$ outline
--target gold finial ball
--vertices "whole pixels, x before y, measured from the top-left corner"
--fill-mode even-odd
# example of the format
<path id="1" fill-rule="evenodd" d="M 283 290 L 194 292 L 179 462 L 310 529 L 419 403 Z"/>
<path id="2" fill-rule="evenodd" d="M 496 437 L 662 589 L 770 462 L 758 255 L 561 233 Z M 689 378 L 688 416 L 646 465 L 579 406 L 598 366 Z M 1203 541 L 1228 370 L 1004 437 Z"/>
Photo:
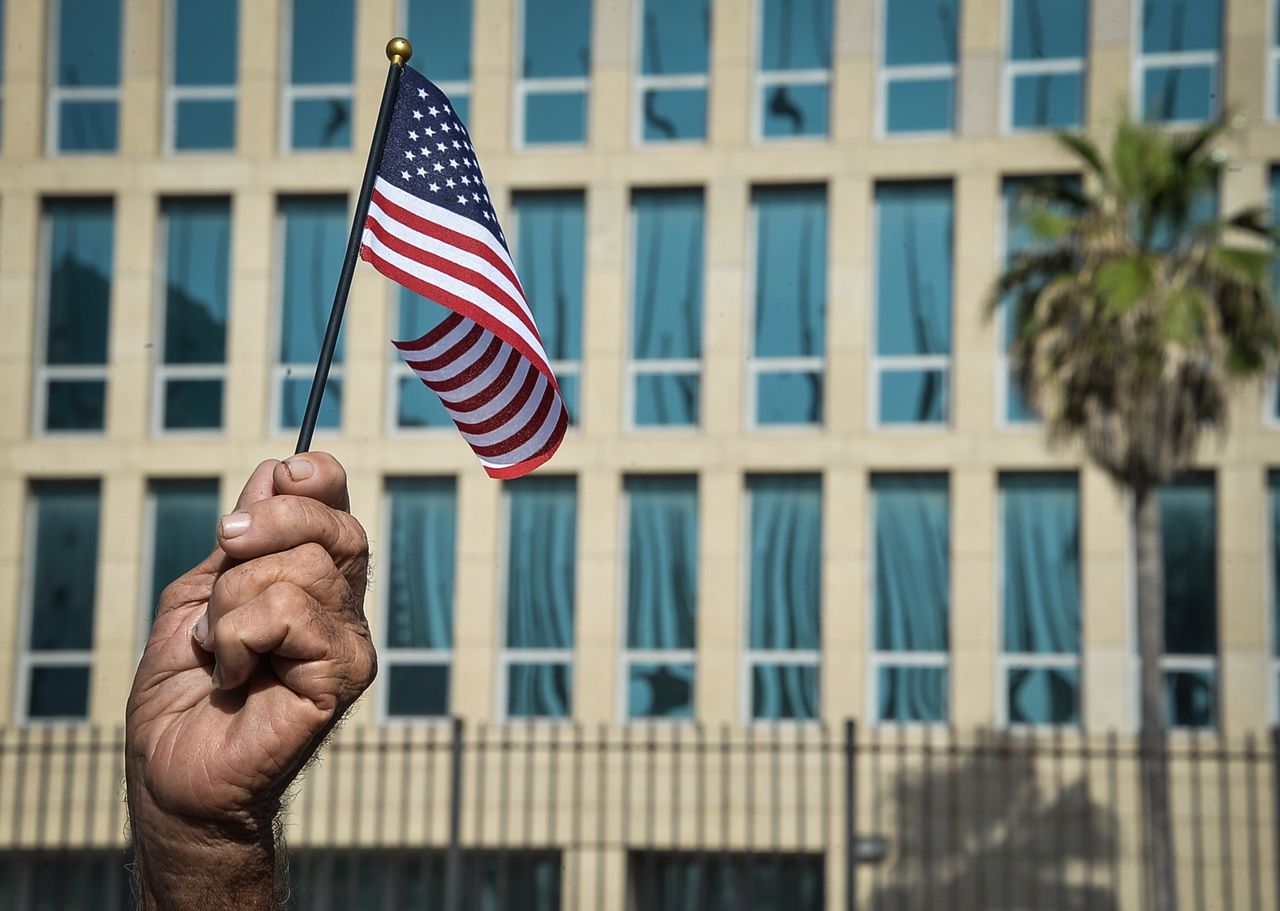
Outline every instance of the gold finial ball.
<path id="1" fill-rule="evenodd" d="M 394 63 L 406 64 L 411 58 L 413 54 L 413 49 L 411 44 L 405 37 L 395 37 L 390 40 L 386 46 L 386 54 L 389 60 Z"/>

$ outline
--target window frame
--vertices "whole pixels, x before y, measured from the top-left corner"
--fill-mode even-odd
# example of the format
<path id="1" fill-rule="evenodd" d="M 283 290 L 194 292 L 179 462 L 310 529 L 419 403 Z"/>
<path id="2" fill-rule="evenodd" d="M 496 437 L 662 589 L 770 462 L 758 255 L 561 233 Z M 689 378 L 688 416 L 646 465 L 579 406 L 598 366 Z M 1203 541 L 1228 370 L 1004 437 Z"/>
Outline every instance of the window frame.
<path id="1" fill-rule="evenodd" d="M 347 83 L 318 83 L 297 84 L 293 83 L 292 62 L 293 32 L 295 0 L 280 0 L 281 24 L 280 28 L 279 57 L 283 71 L 280 83 L 281 102 L 279 122 L 279 150 L 284 155 L 338 155 L 355 153 L 355 81 L 358 64 L 357 30 L 359 25 L 359 12 L 357 0 L 353 0 L 352 65 L 352 81 Z M 352 141 L 346 148 L 299 148 L 294 146 L 292 134 L 295 102 L 310 100 L 327 100 L 339 97 L 347 101 L 352 112 Z"/>
<path id="2" fill-rule="evenodd" d="M 1041 60 L 1012 60 L 1015 14 L 1017 0 L 1003 0 L 1002 28 L 1003 52 L 1001 63 L 1000 116 L 1001 132 L 1007 135 L 1050 133 L 1060 129 L 1079 130 L 1088 124 L 1088 92 L 1089 26 L 1090 0 L 1082 0 L 1084 17 L 1085 41 L 1083 53 L 1080 57 L 1049 58 Z M 1015 83 L 1020 76 L 1080 75 L 1081 79 L 1081 118 L 1079 123 L 1063 127 L 1047 126 L 1018 127 L 1014 122 Z"/>
<path id="3" fill-rule="evenodd" d="M 203 155 L 236 155 L 239 143 L 238 131 L 233 132 L 231 146 L 224 149 L 180 149 L 176 147 L 177 110 L 180 103 L 187 100 L 230 101 L 234 104 L 233 130 L 239 115 L 239 61 L 238 46 L 240 27 L 238 12 L 236 33 L 237 81 L 229 85 L 191 86 L 180 86 L 175 83 L 178 36 L 178 5 L 184 0 L 164 0 L 163 20 L 165 37 L 163 55 L 164 95 L 162 122 L 162 154 L 178 156 Z"/>
<path id="4" fill-rule="evenodd" d="M 50 158 L 107 156 L 121 154 L 121 139 L 124 133 L 121 122 L 126 29 L 125 25 L 127 0 L 120 0 L 119 32 L 120 79 L 114 87 L 102 86 L 83 86 L 65 87 L 60 85 L 57 68 L 63 58 L 58 49 L 62 43 L 60 28 L 61 0 L 49 0 L 47 5 L 46 36 L 46 71 L 45 128 L 44 132 L 45 156 Z M 114 102 L 116 106 L 116 123 L 117 139 L 115 147 L 109 150 L 78 150 L 64 151 L 59 148 L 60 140 L 61 105 L 65 102 L 82 102 L 86 101 Z"/>
<path id="5" fill-rule="evenodd" d="M 1218 5 L 1219 15 L 1220 42 L 1217 49 L 1210 51 L 1185 51 L 1145 53 L 1143 49 L 1142 21 L 1144 0 L 1133 0 L 1130 11 L 1132 42 L 1130 57 L 1130 115 L 1140 123 L 1148 123 L 1162 129 L 1179 130 L 1198 127 L 1220 115 L 1222 111 L 1222 89 L 1224 78 L 1222 67 L 1226 37 L 1226 17 L 1225 0 L 1212 0 Z M 1210 106 L 1207 119 L 1177 120 L 1147 119 L 1145 108 L 1145 75 L 1151 69 L 1206 67 L 1212 68 Z"/>
<path id="6" fill-rule="evenodd" d="M 955 29 L 956 59 L 952 63 L 893 65 L 887 63 L 888 34 L 888 6 L 893 0 L 875 0 L 874 56 L 875 62 L 873 139 L 879 141 L 934 141 L 954 137 L 958 132 L 960 108 L 959 98 L 961 23 L 963 0 L 955 0 L 957 13 Z M 943 78 L 951 80 L 952 106 L 952 124 L 949 129 L 894 132 L 888 129 L 889 115 L 888 95 L 891 82 L 906 82 L 935 81 Z"/>
<path id="7" fill-rule="evenodd" d="M 752 142 L 758 144 L 789 143 L 814 144 L 831 142 L 832 137 L 833 79 L 835 38 L 837 33 L 838 0 L 826 0 L 831 18 L 832 65 L 826 68 L 811 68 L 791 70 L 767 70 L 763 68 L 764 24 L 764 6 L 769 0 L 756 0 L 753 4 L 753 54 L 751 134 Z M 828 115 L 827 128 L 823 133 L 792 136 L 765 136 L 763 111 L 765 96 L 768 90 L 777 86 L 798 87 L 825 86 L 828 91 Z"/>
<path id="8" fill-rule="evenodd" d="M 707 69 L 704 73 L 644 74 L 645 8 L 646 0 L 634 0 L 632 7 L 632 59 L 634 63 L 634 82 L 631 93 L 632 112 L 631 121 L 631 139 L 633 147 L 677 147 L 709 145 L 711 141 L 711 127 L 714 121 L 712 108 L 711 73 L 713 66 L 713 34 L 709 30 L 707 44 Z M 644 98 L 646 91 L 681 90 L 702 90 L 706 95 L 707 112 L 704 127 L 704 136 L 700 138 L 682 138 L 662 140 L 646 140 L 644 133 Z M 712 31 L 714 27 L 715 8 L 711 5 Z"/>
<path id="9" fill-rule="evenodd" d="M 593 37 L 594 19 L 588 32 L 589 50 L 588 75 L 580 77 L 524 77 L 522 64 L 527 37 L 527 12 L 531 0 L 512 0 L 514 20 L 513 34 L 512 123 L 512 147 L 517 150 L 528 149 L 581 149 L 591 145 L 591 84 L 595 53 Z M 527 123 L 526 112 L 528 94 L 574 95 L 582 93 L 584 104 L 584 128 L 582 140 L 570 140 L 531 142 L 526 139 L 525 131 Z"/>

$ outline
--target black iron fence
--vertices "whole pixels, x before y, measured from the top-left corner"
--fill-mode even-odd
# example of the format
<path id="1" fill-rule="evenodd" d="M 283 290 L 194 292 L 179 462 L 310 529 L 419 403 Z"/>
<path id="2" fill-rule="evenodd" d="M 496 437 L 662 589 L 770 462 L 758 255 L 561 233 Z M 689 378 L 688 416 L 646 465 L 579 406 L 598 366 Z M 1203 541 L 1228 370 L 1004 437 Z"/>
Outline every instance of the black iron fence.
<path id="1" fill-rule="evenodd" d="M 368 729 L 352 725 L 336 736 L 294 791 L 287 818 L 294 908 L 357 909 L 705 911 L 964 909 L 994 911 L 1144 908 L 1148 890 L 1139 787 L 1141 757 L 1134 737 L 1031 733 L 802 726 L 709 729 L 703 726 L 468 725 L 457 721 L 434 726 Z M 121 789 L 122 732 L 86 728 L 0 731 L 0 907 L 18 909 L 127 908 Z M 1280 734 L 1269 738 L 1177 735 L 1168 746 L 1180 891 L 1185 909 L 1260 911 L 1279 907 Z"/>

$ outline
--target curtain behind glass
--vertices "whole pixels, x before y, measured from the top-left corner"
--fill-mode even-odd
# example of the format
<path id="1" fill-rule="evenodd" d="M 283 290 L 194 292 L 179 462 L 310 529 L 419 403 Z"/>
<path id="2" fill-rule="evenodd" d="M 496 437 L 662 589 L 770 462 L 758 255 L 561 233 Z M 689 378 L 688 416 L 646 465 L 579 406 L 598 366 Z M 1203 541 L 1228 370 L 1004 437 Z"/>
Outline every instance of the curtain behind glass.
<path id="1" fill-rule="evenodd" d="M 1272 634 L 1273 638 L 1273 654 L 1280 658 L 1280 472 L 1272 471 L 1268 477 L 1271 524 L 1271 565 L 1272 585 L 1271 589 L 1273 616 Z"/>
<path id="2" fill-rule="evenodd" d="M 36 516 L 36 537 L 32 584 L 33 598 L 29 648 L 34 651 L 87 650 L 92 649 L 99 532 L 99 484 L 95 481 L 38 483 L 32 487 Z"/>
<path id="3" fill-rule="evenodd" d="M 153 500 L 153 560 L 150 604 L 153 613 L 160 594 L 167 585 L 206 558 L 216 545 L 215 528 L 218 517 L 218 482 L 214 480 L 165 480 L 152 482 L 151 489 Z"/>
<path id="4" fill-rule="evenodd" d="M 893 0 L 884 6 L 885 28 L 885 63 L 891 66 L 956 63 L 957 58 L 958 0 Z"/>
<path id="5" fill-rule="evenodd" d="M 757 249 L 755 327 L 755 355 L 763 357 L 777 356 L 786 357 L 820 356 L 824 353 L 827 255 L 827 205 L 825 188 L 821 187 L 756 189 L 753 193 L 757 214 Z"/>
<path id="6" fill-rule="evenodd" d="M 452 479 L 399 479 L 387 481 L 387 489 L 391 506 L 391 542 L 386 643 L 388 648 L 447 649 L 452 647 L 454 600 L 456 521 L 456 485 Z"/>
<path id="7" fill-rule="evenodd" d="M 284 247 L 283 311 L 280 350 L 281 363 L 312 363 L 318 357 L 345 249 L 348 232 L 346 202 L 343 197 L 287 198 L 279 206 L 284 219 Z M 340 335 L 333 362 L 342 362 L 343 344 Z"/>
<path id="8" fill-rule="evenodd" d="M 575 591 L 576 527 L 576 488 L 574 478 L 535 477 L 509 482 L 509 515 L 506 645 L 510 648 L 567 649 L 573 647 L 573 611 Z"/>
<path id="9" fill-rule="evenodd" d="M 1014 653 L 1078 653 L 1080 647 L 1079 518 L 1077 484 L 1074 475 L 1011 475 L 1000 478 L 1003 510 L 1003 571 L 1004 651 Z"/>
<path id="10" fill-rule="evenodd" d="M 881 475 L 872 479 L 875 515 L 875 581 L 876 649 L 880 651 L 902 651 L 947 652 L 949 639 L 949 557 L 948 490 L 945 475 Z"/>
<path id="11" fill-rule="evenodd" d="M 700 190 L 647 190 L 635 192 L 633 202 L 635 217 L 635 262 L 632 353 L 635 360 L 701 357 L 701 335 L 703 280 L 703 198 Z"/>
<path id="12" fill-rule="evenodd" d="M 691 477 L 630 477 L 625 482 L 629 508 L 628 602 L 627 647 L 631 649 L 691 649 L 695 647 L 697 579 L 697 500 L 696 479 Z"/>
<path id="13" fill-rule="evenodd" d="M 752 650 L 784 649 L 797 650 L 815 650 L 820 648 L 821 561 L 822 551 L 821 514 L 821 480 L 815 476 L 760 476 L 748 479 L 751 513 L 749 643 Z"/>
<path id="14" fill-rule="evenodd" d="M 882 184 L 876 187 L 878 218 L 878 268 L 876 325 L 877 355 L 946 355 L 951 351 L 953 227 L 952 184 L 945 182 L 922 183 Z"/>
<path id="15" fill-rule="evenodd" d="M 48 203 L 46 209 L 50 227 L 50 269 L 48 299 L 46 363 L 53 365 L 90 365 L 106 363 L 113 251 L 113 206 L 111 200 L 56 200 Z"/>
<path id="16" fill-rule="evenodd" d="M 582 192 L 529 192 L 516 194 L 513 201 L 519 223 L 516 255 L 518 272 L 548 356 L 554 360 L 575 360 L 581 357 L 584 280 L 585 226 L 584 196 Z"/>
<path id="17" fill-rule="evenodd" d="M 165 343 L 163 356 L 165 364 L 216 364 L 224 362 L 227 318 L 230 248 L 230 201 L 225 199 L 208 200 L 170 200 L 164 206 L 167 227 Z"/>
<path id="18" fill-rule="evenodd" d="M 1214 483 L 1212 475 L 1198 474 L 1164 485 L 1159 493 L 1165 585 L 1165 654 L 1212 655 L 1217 651 L 1216 529 Z"/>

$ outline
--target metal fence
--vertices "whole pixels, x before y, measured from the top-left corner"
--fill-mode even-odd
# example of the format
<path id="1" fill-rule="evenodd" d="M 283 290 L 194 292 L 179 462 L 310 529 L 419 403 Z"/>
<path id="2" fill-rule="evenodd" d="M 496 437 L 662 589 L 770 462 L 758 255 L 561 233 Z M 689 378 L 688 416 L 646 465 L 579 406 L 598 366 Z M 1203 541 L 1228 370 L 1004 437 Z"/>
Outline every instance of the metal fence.
<path id="1" fill-rule="evenodd" d="M 1135 738 L 1066 732 L 970 732 L 809 725 L 711 729 L 696 724 L 617 727 L 566 724 L 470 725 L 457 721 L 433 726 L 369 729 L 352 725 L 334 738 L 294 791 L 287 816 L 294 907 L 307 910 L 433 908 L 476 911 L 587 909 L 639 911 L 807 911 L 929 909 L 996 911 L 1145 908 L 1147 889 L 1139 783 L 1140 756 Z M 122 732 L 82 729 L 0 730 L 0 907 L 18 909 L 127 908 L 121 781 Z M 1267 738 L 1177 734 L 1169 747 L 1180 894 L 1185 908 L 1257 911 L 1278 908 L 1280 731 Z"/>

